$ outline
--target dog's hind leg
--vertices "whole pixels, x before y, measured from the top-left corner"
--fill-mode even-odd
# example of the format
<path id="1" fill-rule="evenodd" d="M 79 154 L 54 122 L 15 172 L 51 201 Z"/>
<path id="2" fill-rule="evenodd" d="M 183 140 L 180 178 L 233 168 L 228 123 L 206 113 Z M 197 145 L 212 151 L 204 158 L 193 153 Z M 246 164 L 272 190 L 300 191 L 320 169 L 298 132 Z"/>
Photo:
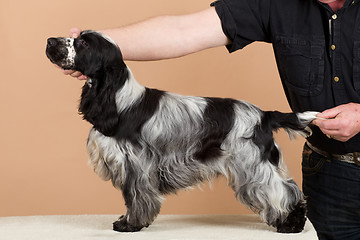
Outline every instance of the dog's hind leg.
<path id="1" fill-rule="evenodd" d="M 255 212 L 259 214 L 263 221 L 272 226 L 276 227 L 278 232 L 301 232 L 305 223 L 305 203 L 303 195 L 299 188 L 293 180 L 287 178 L 281 168 L 268 161 L 264 161 L 258 160 L 259 153 L 254 150 L 254 152 L 247 152 L 247 154 L 241 154 L 243 158 L 237 160 L 232 163 L 233 165 L 230 169 L 231 178 L 229 183 L 235 192 L 237 199 L 246 205 Z M 252 159 L 244 159 L 244 156 L 248 156 Z"/>
<path id="2" fill-rule="evenodd" d="M 154 220 L 160 211 L 163 199 L 156 187 L 156 183 L 151 183 L 151 178 L 147 175 L 135 170 L 136 168 L 129 166 L 130 164 L 127 167 L 127 175 L 123 184 L 121 188 L 127 209 L 126 215 L 122 216 L 119 220 L 113 223 L 113 230 L 121 232 L 133 232 L 140 231 L 144 227 L 148 227 Z"/>

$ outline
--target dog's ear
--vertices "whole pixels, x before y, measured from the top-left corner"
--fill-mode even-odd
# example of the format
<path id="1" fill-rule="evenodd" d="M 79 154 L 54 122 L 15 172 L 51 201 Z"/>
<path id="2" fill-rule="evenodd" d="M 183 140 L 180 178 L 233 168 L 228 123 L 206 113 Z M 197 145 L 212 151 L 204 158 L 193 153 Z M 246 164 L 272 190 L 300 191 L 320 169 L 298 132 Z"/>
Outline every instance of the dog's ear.
<path id="1" fill-rule="evenodd" d="M 125 63 L 124 63 L 121 51 L 116 45 L 111 44 L 105 52 L 106 52 L 103 57 L 103 62 L 102 62 L 104 69 L 106 73 L 113 72 L 114 72 L 115 75 L 108 77 L 113 77 L 117 78 L 120 76 L 114 76 L 117 74 L 122 74 L 122 72 L 121 71 L 127 68 Z"/>
<path id="2" fill-rule="evenodd" d="M 115 101 L 115 96 L 111 88 L 109 92 L 105 91 L 95 91 L 95 89 L 91 89 L 86 83 L 83 88 L 79 109 L 79 113 L 83 114 L 83 118 L 92 124 L 96 130 L 107 136 L 114 136 L 118 122 L 118 116 Z M 96 87 L 93 84 L 92 88 Z"/>
<path id="3" fill-rule="evenodd" d="M 116 94 L 118 90 L 122 87 L 127 78 L 128 74 L 127 68 L 124 68 L 120 71 L 105 71 L 105 73 L 102 77 L 104 79 L 93 79 L 91 85 L 85 84 L 82 91 L 81 100 L 79 108 L 79 113 L 83 114 L 83 118 L 93 124 L 94 128 L 101 132 L 103 134 L 107 136 L 114 136 L 118 127 L 119 115 L 117 108 L 116 101 Z"/>
<path id="4" fill-rule="evenodd" d="M 115 136 L 119 121 L 119 115 L 116 103 L 116 93 L 124 84 L 128 78 L 129 75 L 127 67 L 123 61 L 120 49 L 112 43 L 106 41 L 101 43 L 101 48 L 94 48 L 88 56 L 87 67 L 88 71 L 91 72 L 91 84 L 85 84 L 82 91 L 81 102 L 79 108 L 79 112 L 83 114 L 83 118 L 93 124 L 96 129 L 107 136 Z"/>

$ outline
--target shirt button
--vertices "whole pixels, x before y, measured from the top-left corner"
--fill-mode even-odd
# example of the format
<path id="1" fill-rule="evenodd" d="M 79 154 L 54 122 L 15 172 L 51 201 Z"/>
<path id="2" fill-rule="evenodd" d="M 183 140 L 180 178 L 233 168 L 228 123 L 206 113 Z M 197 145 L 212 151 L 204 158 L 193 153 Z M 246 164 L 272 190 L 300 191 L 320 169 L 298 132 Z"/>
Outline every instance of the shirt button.
<path id="1" fill-rule="evenodd" d="M 335 15 L 332 15 L 332 19 L 335 20 L 337 19 L 337 14 L 333 14 Z"/>
<path id="2" fill-rule="evenodd" d="M 334 81 L 337 82 L 341 81 L 340 80 L 339 77 L 334 77 Z"/>
<path id="3" fill-rule="evenodd" d="M 336 46 L 335 45 L 331 45 L 331 49 L 334 50 L 336 49 Z"/>

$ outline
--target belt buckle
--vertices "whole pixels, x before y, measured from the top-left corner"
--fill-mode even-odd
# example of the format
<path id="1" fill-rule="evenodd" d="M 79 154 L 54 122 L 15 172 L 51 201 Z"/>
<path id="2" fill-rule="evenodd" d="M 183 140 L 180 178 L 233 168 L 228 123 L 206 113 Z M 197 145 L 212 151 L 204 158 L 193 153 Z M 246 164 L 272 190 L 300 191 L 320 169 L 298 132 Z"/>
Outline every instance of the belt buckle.
<path id="1" fill-rule="evenodd" d="M 360 167 L 360 152 L 354 152 L 353 154 L 353 158 L 354 164 Z"/>

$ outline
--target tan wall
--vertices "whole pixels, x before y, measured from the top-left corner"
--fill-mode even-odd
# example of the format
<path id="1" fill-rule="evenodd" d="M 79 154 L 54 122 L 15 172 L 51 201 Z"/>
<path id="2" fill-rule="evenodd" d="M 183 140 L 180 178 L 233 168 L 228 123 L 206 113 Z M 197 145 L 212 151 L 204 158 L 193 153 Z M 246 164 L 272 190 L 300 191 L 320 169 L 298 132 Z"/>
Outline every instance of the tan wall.
<path id="1" fill-rule="evenodd" d="M 207 8 L 211 2 L 207 0 L 185 0 L 179 1 L 159 0 L 75 1 L 71 0 L 53 1 L 38 0 L 32 1 L 22 1 L 0 0 L 0 68 L 1 72 L 0 87 L 0 216 L 46 214 L 121 214 L 125 209 L 121 193 L 114 189 L 110 182 L 104 182 L 98 178 L 87 164 L 85 145 L 90 125 L 81 119 L 77 112 L 80 91 L 83 83 L 65 76 L 48 61 L 45 55 L 46 38 L 50 36 L 67 36 L 69 28 L 75 26 L 85 29 L 103 29 L 124 25 L 162 14 L 179 14 L 188 13 Z M 267 110 L 289 111 L 282 89 L 276 68 L 271 46 L 267 44 L 255 43 L 244 50 L 230 55 L 224 47 L 209 50 L 178 59 L 154 62 L 128 62 L 139 82 L 145 85 L 188 95 L 230 97 L 247 100 Z M 235 201 L 233 192 L 226 185 L 226 181 L 222 178 L 213 182 L 212 190 L 205 184 L 202 191 L 196 188 L 191 191 L 182 191 L 176 196 L 169 196 L 165 202 L 161 214 L 227 214 L 248 213 L 247 209 Z M 276 136 L 284 150 L 285 158 L 291 173 L 297 183 L 301 185 L 300 163 L 302 138 L 291 143 L 283 133 Z"/>

